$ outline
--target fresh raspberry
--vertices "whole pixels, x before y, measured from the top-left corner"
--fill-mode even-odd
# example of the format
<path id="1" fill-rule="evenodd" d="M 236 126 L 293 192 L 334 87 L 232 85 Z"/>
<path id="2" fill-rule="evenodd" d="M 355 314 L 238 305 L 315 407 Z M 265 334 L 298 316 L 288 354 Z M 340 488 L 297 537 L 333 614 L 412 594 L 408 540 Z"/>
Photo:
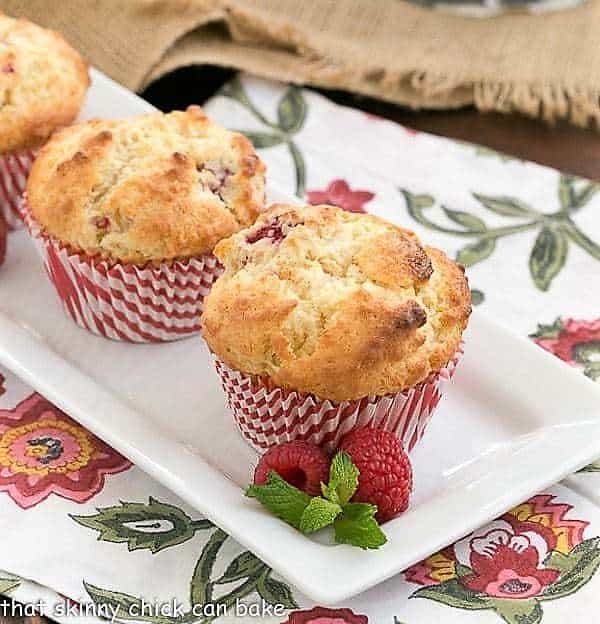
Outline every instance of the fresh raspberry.
<path id="1" fill-rule="evenodd" d="M 352 500 L 356 502 L 367 502 L 377 505 L 378 511 L 376 518 L 380 523 L 391 519 L 407 509 L 412 488 L 412 469 L 409 459 L 396 435 L 387 431 L 367 428 L 350 431 L 342 440 L 339 449 L 347 452 L 360 472 L 358 488 Z"/>
<path id="2" fill-rule="evenodd" d="M 328 482 L 330 460 L 327 454 L 322 449 L 315 445 L 307 442 L 298 440 L 281 444 L 270 448 L 260 459 L 254 474 L 254 484 L 259 485 L 266 484 L 269 471 L 275 471 L 287 482 L 313 496 L 321 495 L 321 482 Z"/>
<path id="3" fill-rule="evenodd" d="M 7 235 L 8 227 L 2 212 L 0 212 L 0 267 L 3 263 L 5 258 L 6 253 L 7 239 Z"/>

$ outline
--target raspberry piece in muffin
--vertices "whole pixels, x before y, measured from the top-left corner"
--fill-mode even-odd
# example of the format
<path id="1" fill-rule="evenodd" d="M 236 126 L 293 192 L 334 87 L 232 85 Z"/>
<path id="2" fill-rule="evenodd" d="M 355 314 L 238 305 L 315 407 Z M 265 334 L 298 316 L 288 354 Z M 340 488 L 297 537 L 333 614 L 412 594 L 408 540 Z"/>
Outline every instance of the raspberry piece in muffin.
<path id="1" fill-rule="evenodd" d="M 225 189 L 230 183 L 233 172 L 227 167 L 217 165 L 216 168 L 212 168 L 203 163 L 197 165 L 197 169 L 200 174 L 200 182 L 204 185 L 222 201 L 225 201 Z"/>
<path id="2" fill-rule="evenodd" d="M 273 221 L 259 228 L 255 231 L 248 234 L 246 240 L 250 245 L 261 240 L 267 239 L 274 244 L 280 242 L 284 239 L 283 229 L 280 223 L 276 221 Z"/>

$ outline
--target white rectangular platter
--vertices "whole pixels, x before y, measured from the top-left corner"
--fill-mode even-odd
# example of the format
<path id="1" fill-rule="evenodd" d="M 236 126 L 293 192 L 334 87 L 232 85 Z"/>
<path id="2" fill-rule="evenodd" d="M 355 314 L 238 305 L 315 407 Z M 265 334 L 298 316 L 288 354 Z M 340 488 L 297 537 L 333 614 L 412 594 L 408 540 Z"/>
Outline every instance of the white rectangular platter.
<path id="1" fill-rule="evenodd" d="M 78 328 L 64 314 L 25 232 L 11 234 L 8 260 L 0 271 L 0 361 L 50 400 L 172 490 L 249 548 L 303 592 L 320 603 L 335 604 L 380 582 L 457 539 L 600 455 L 600 389 L 542 350 L 474 313 L 466 337 L 466 352 L 453 383 L 433 419 L 426 436 L 412 454 L 415 489 L 410 510 L 384 527 L 389 541 L 381 550 L 369 552 L 333 543 L 328 533 L 309 539 L 263 511 L 255 502 L 244 497 L 242 488 L 250 481 L 257 457 L 238 435 L 201 338 L 160 345 L 137 345 L 108 341 Z M 152 109 L 149 105 L 95 71 L 85 116 L 125 116 Z M 287 199 L 270 188 L 270 200 Z"/>

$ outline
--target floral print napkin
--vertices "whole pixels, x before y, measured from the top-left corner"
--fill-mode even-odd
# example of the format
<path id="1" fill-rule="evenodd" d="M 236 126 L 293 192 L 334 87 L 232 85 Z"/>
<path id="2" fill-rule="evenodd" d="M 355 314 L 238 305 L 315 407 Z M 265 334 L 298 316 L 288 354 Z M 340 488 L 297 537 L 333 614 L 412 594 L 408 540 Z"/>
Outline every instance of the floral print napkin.
<path id="1" fill-rule="evenodd" d="M 528 624 L 592 620 L 599 606 L 600 566 L 600 462 L 520 504 L 500 518 L 386 582 L 334 609 L 314 604 L 211 523 L 8 372 L 0 368 L 0 568 L 0 592 L 31 603 L 43 599 L 46 611 L 62 622 L 74 621 L 73 614 L 91 605 L 102 605 L 107 611 L 91 612 L 85 621 L 96 622 L 98 615 L 122 620 L 145 600 L 160 604 L 173 603 L 169 614 L 146 613 L 139 619 L 150 624 L 261 621 L 280 624 L 334 624 L 463 622 L 467 611 L 472 623 Z M 600 190 L 597 184 L 482 148 L 423 134 L 359 111 L 340 107 L 309 91 L 242 76 L 231 82 L 205 107 L 208 113 L 228 127 L 244 131 L 254 142 L 268 165 L 271 179 L 282 189 L 314 203 L 330 202 L 352 212 L 369 212 L 400 222 L 468 266 L 474 304 L 577 369 L 592 381 L 600 379 Z M 209 606 L 237 604 L 261 606 L 261 616 L 214 616 Z"/>

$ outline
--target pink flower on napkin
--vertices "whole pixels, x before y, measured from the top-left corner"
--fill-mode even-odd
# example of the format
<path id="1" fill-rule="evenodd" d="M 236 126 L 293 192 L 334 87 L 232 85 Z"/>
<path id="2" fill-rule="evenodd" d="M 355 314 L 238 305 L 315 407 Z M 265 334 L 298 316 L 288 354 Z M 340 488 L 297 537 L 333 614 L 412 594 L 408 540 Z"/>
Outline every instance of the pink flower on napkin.
<path id="1" fill-rule="evenodd" d="M 534 341 L 541 347 L 557 356 L 564 361 L 576 367 L 582 363 L 582 352 L 593 351 L 600 356 L 600 318 L 592 321 L 578 320 L 568 318 L 556 322 L 554 326 L 555 331 L 548 330 L 545 334 L 540 335 L 534 334 Z"/>
<path id="2" fill-rule="evenodd" d="M 552 353 L 568 364 L 575 367 L 582 367 L 584 374 L 594 380 L 600 380 L 600 318 L 593 320 L 578 320 L 570 318 L 563 319 L 559 317 L 550 325 L 539 324 L 536 332 L 529 335 L 539 346 Z"/>
<path id="3" fill-rule="evenodd" d="M 367 616 L 356 614 L 349 609 L 331 609 L 320 607 L 314 607 L 313 609 L 300 611 L 296 611 L 290 614 L 288 620 L 281 624 L 368 624 L 368 620 Z"/>
<path id="4" fill-rule="evenodd" d="M 474 573 L 461 577 L 460 582 L 469 589 L 499 598 L 529 598 L 540 594 L 544 588 L 558 579 L 559 571 L 552 569 L 545 569 L 541 567 L 543 561 L 556 545 L 556 538 L 552 531 L 537 523 L 511 523 L 500 519 L 482 531 L 476 532 L 464 544 L 460 542 L 455 546 L 459 562 L 469 566 Z"/>
<path id="5" fill-rule="evenodd" d="M 342 179 L 335 179 L 322 191 L 315 190 L 306 192 L 309 203 L 314 205 L 325 204 L 331 204 L 339 207 L 349 212 L 362 213 L 366 212 L 364 205 L 374 198 L 374 193 L 364 190 L 351 190 L 347 182 Z"/>
<path id="6" fill-rule="evenodd" d="M 600 557 L 598 536 L 585 540 L 583 534 L 589 523 L 583 520 L 566 518 L 573 506 L 556 501 L 552 495 L 540 494 L 514 508 L 493 522 L 405 571 L 405 580 L 423 586 L 411 596 L 429 599 L 458 608 L 468 609 L 493 610 L 506 620 L 518 609 L 524 621 L 541 621 L 542 613 L 541 600 L 555 600 L 574 593 L 593 577 Z"/>
<path id="7" fill-rule="evenodd" d="M 11 410 L 0 410 L 0 492 L 5 492 L 24 510 L 39 503 L 52 494 L 80 503 L 87 501 L 104 487 L 104 475 L 122 472 L 131 466 L 130 462 L 68 417 L 39 394 L 34 393 Z"/>

